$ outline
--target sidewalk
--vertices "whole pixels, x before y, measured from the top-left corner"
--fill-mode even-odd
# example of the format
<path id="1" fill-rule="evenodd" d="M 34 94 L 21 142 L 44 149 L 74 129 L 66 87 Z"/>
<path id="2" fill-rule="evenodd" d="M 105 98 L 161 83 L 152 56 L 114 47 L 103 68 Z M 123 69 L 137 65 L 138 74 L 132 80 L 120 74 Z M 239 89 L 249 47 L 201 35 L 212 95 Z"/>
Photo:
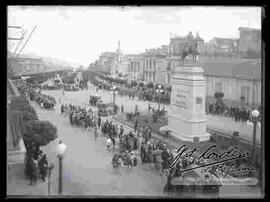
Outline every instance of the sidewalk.
<path id="1" fill-rule="evenodd" d="M 33 197 L 37 196 L 41 197 L 48 197 L 48 182 L 47 178 L 45 182 L 44 182 L 40 179 L 38 179 L 36 185 L 29 185 L 29 183 L 30 181 L 25 178 L 20 178 L 16 177 L 18 178 L 12 180 L 11 182 L 7 184 L 7 197 L 20 196 L 29 196 L 29 197 L 33 196 Z M 54 191 L 51 185 L 51 195 L 56 195 Z"/>

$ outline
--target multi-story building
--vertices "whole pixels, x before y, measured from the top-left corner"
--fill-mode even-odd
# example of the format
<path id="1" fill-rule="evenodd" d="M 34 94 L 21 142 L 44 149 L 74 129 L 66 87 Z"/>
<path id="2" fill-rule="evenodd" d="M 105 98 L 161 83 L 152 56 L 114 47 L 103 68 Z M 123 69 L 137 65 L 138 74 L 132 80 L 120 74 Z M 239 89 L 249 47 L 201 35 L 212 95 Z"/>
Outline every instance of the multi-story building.
<path id="1" fill-rule="evenodd" d="M 105 52 L 101 53 L 100 58 L 99 56 L 99 61 L 96 62 L 96 67 L 98 67 L 102 72 L 106 72 L 112 74 L 110 75 L 115 76 L 118 74 L 119 70 L 119 66 L 124 66 L 122 65 L 118 65 L 121 64 L 123 62 L 124 58 L 124 56 L 120 48 L 120 41 L 118 41 L 118 47 L 116 51 L 117 52 Z"/>
<path id="2" fill-rule="evenodd" d="M 167 55 L 161 54 L 157 51 L 151 51 L 151 50 L 145 54 L 143 62 L 143 67 L 144 65 L 143 72 L 143 78 L 145 82 L 150 83 L 159 83 L 164 84 L 166 83 L 167 65 Z"/>
<path id="3" fill-rule="evenodd" d="M 169 51 L 169 55 L 177 56 L 181 56 L 185 45 L 189 42 L 188 41 L 187 37 L 186 37 L 176 36 L 178 37 L 171 38 L 170 41 Z"/>
<path id="4" fill-rule="evenodd" d="M 240 27 L 239 29 L 240 33 L 239 48 L 240 53 L 242 58 L 251 59 L 256 59 L 261 58 L 261 30 L 257 29 Z"/>
<path id="5" fill-rule="evenodd" d="M 129 82 L 134 81 L 142 81 L 143 79 L 143 57 L 145 56 L 141 55 L 135 55 L 130 59 L 130 63 L 128 71 L 128 80 Z"/>
<path id="6" fill-rule="evenodd" d="M 123 77 L 127 77 L 129 72 L 130 60 L 126 58 L 124 59 L 119 63 L 117 63 L 117 69 L 114 73 L 114 74 L 117 78 L 120 74 Z"/>
<path id="7" fill-rule="evenodd" d="M 198 51 L 200 54 L 200 58 L 209 58 L 228 57 L 233 58 L 238 57 L 239 47 L 239 39 L 235 38 L 218 38 L 216 37 L 214 38 L 208 42 L 203 42 L 199 43 L 198 50 Z"/>

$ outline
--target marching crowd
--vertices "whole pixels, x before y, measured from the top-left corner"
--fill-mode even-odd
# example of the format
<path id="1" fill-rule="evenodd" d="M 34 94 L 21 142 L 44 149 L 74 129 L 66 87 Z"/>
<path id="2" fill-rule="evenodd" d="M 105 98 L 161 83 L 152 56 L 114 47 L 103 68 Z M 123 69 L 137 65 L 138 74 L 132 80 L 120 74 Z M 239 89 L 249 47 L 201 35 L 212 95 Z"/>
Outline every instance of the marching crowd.
<path id="1" fill-rule="evenodd" d="M 121 174 L 123 169 L 126 170 L 126 173 L 132 172 L 133 168 L 138 165 L 138 158 L 140 158 L 141 164 L 145 169 L 151 170 L 160 175 L 164 174 L 168 176 L 168 180 L 166 185 L 164 188 L 164 192 L 169 193 L 194 193 L 198 190 L 198 186 L 205 193 L 213 193 L 218 194 L 218 185 L 201 186 L 194 183 L 187 182 L 180 186 L 173 186 L 171 183 L 172 178 L 182 178 L 184 183 L 186 176 L 182 175 L 179 171 L 187 168 L 193 164 L 199 165 L 203 163 L 195 161 L 192 157 L 188 159 L 180 158 L 177 164 L 171 169 L 169 169 L 170 165 L 174 157 L 174 155 L 167 145 L 156 141 L 152 138 L 152 133 L 150 129 L 146 127 L 141 130 L 139 129 L 138 124 L 132 131 L 126 131 L 124 127 L 107 120 L 103 121 L 100 116 L 95 116 L 93 110 L 70 104 L 61 106 L 61 114 L 68 113 L 70 118 L 70 124 L 77 126 L 81 125 L 90 130 L 94 130 L 95 141 L 101 133 L 106 140 L 106 147 L 108 152 L 113 152 L 113 156 L 111 162 L 114 174 Z M 78 124 L 79 120 L 83 120 L 82 124 Z"/>
<path id="2" fill-rule="evenodd" d="M 232 106 L 228 107 L 224 105 L 221 106 L 216 103 L 208 103 L 206 109 L 207 112 L 214 115 L 219 115 L 227 117 L 234 118 L 236 122 L 237 121 L 240 121 L 245 122 L 250 119 L 250 116 L 251 110 L 247 110 L 246 108 L 240 108 L 236 106 Z M 260 107 L 259 110 L 260 112 Z"/>
<path id="3" fill-rule="evenodd" d="M 85 129 L 94 129 L 95 140 L 96 140 L 100 131 L 107 140 L 106 145 L 108 151 L 112 151 L 116 153 L 113 157 L 112 162 L 113 167 L 116 173 L 120 172 L 119 167 L 126 167 L 127 171 L 131 171 L 133 167 L 137 165 L 137 159 L 136 155 L 140 155 L 143 164 L 148 165 L 148 167 L 152 169 L 156 169 L 161 174 L 162 171 L 168 170 L 169 161 L 173 158 L 172 154 L 166 146 L 160 143 L 155 143 L 152 139 L 152 134 L 150 129 L 146 128 L 140 132 L 136 127 L 134 132 L 131 131 L 127 132 L 124 130 L 123 126 L 119 127 L 118 125 L 108 121 L 102 121 L 100 116 L 97 117 L 91 108 L 87 109 L 83 107 L 70 104 L 61 104 L 61 114 L 69 114 L 70 125 L 72 125 L 85 127 Z"/>

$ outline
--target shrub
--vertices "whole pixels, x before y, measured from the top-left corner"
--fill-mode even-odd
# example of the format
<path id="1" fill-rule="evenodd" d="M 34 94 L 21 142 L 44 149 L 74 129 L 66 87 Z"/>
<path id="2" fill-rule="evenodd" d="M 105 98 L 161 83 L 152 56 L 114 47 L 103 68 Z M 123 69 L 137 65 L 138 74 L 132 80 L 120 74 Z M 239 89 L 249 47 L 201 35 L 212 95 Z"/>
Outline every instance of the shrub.
<path id="1" fill-rule="evenodd" d="M 224 93 L 220 92 L 215 92 L 214 95 L 215 98 L 218 99 L 222 99 L 224 97 Z"/>
<path id="2" fill-rule="evenodd" d="M 153 83 L 149 83 L 145 86 L 148 88 L 154 88 L 154 84 Z"/>
<path id="3" fill-rule="evenodd" d="M 23 134 L 24 141 L 26 145 L 29 149 L 33 143 L 35 147 L 45 146 L 57 138 L 57 129 L 52 123 L 48 121 L 32 120 L 26 125 L 26 131 L 24 135 Z"/>
<path id="4" fill-rule="evenodd" d="M 126 113 L 126 117 L 129 122 L 132 118 L 133 116 L 133 114 L 132 113 Z"/>

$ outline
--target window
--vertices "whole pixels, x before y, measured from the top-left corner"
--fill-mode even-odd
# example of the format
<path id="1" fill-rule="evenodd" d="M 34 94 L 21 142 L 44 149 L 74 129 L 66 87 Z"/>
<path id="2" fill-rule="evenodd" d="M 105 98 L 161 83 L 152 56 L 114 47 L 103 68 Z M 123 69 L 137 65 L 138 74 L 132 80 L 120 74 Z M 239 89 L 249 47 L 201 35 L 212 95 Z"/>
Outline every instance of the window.
<path id="1" fill-rule="evenodd" d="M 223 92 L 223 83 L 221 82 L 216 82 L 215 87 L 215 91 L 218 92 Z"/>
<path id="2" fill-rule="evenodd" d="M 244 97 L 245 102 L 248 103 L 249 102 L 250 88 L 249 86 L 241 86 L 241 97 Z"/>

